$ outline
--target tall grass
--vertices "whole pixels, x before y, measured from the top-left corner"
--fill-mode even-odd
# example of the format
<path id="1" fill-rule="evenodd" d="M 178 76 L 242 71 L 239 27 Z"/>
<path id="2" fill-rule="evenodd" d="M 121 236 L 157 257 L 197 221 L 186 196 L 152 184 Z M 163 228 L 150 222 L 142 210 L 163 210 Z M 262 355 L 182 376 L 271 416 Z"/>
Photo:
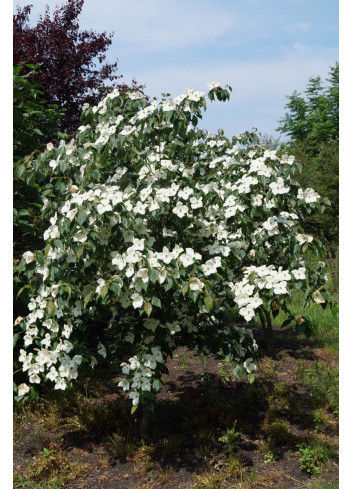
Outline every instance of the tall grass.
<path id="1" fill-rule="evenodd" d="M 304 296 L 304 292 L 300 291 L 295 291 L 290 302 L 290 310 L 295 315 L 301 315 L 305 314 L 310 316 L 312 324 L 312 340 L 315 345 L 323 347 L 331 351 L 338 353 L 339 345 L 339 324 L 338 317 L 332 313 L 331 309 L 327 306 L 325 310 L 319 305 L 311 303 L 305 308 L 302 307 Z M 281 326 L 284 320 L 287 319 L 287 314 L 282 311 L 280 311 L 277 317 L 273 321 L 273 326 Z"/>

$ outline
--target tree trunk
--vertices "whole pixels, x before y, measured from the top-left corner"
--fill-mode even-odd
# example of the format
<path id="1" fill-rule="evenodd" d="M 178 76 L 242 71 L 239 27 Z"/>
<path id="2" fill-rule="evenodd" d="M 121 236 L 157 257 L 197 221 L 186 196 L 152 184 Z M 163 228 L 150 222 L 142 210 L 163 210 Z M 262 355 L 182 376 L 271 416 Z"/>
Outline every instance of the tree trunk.
<path id="1" fill-rule="evenodd" d="M 145 439 L 149 439 L 151 434 L 152 411 L 145 406 L 143 407 L 143 411 L 142 418 L 140 424 L 140 433 L 142 438 Z"/>
<path id="2" fill-rule="evenodd" d="M 259 314 L 261 322 L 263 334 L 268 351 L 271 352 L 273 351 L 273 345 L 274 341 L 273 338 L 273 334 L 271 318 L 271 314 L 268 312 L 262 309 L 260 309 L 260 313 Z"/>

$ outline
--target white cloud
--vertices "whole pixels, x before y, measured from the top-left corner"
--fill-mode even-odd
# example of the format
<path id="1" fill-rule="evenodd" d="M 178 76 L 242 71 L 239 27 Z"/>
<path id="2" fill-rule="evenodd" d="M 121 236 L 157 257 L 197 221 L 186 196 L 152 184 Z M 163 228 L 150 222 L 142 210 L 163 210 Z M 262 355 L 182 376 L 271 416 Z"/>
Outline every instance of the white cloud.
<path id="1" fill-rule="evenodd" d="M 115 42 L 119 47 L 119 57 L 131 53 L 142 53 L 175 50 L 195 46 L 203 46 L 221 37 L 226 33 L 241 24 L 227 11 L 202 0 L 195 0 L 191 2 L 186 0 L 108 0 L 85 0 L 82 12 L 79 18 L 81 28 L 93 28 L 98 31 L 115 32 Z M 43 13 L 46 3 L 50 6 L 51 13 L 59 0 L 38 0 L 32 10 L 31 18 L 35 21 L 39 13 Z M 27 1 L 19 0 L 20 6 L 27 5 Z"/>
<path id="2" fill-rule="evenodd" d="M 242 62 L 202 63 L 192 65 L 166 66 L 162 68 L 147 69 L 128 73 L 122 68 L 126 80 L 133 75 L 142 83 L 146 84 L 146 94 L 159 97 L 162 92 L 169 92 L 173 96 L 182 93 L 184 89 L 193 85 L 199 90 L 207 91 L 206 82 L 213 80 L 232 86 L 233 90 L 230 102 L 210 104 L 201 127 L 206 127 L 210 124 L 210 130 L 214 131 L 223 126 L 227 135 L 256 126 L 259 130 L 273 133 L 279 118 L 284 115 L 284 106 L 287 100 L 285 95 L 290 95 L 294 90 L 303 91 L 310 77 L 320 75 L 324 81 L 328 72 L 329 66 L 333 66 L 337 58 L 336 50 L 299 49 L 295 46 L 278 53 L 277 59 L 265 60 L 254 60 Z"/>
<path id="3" fill-rule="evenodd" d="M 104 10 L 98 11 L 96 1 L 85 1 L 85 18 L 94 18 L 96 29 L 102 28 L 116 31 L 116 41 L 120 46 L 120 52 L 138 53 L 163 51 L 203 45 L 222 36 L 237 24 L 233 16 L 215 7 L 211 7 L 201 0 L 195 0 L 191 2 L 186 0 L 137 0 L 133 1 L 127 0 L 104 0 Z"/>
<path id="4" fill-rule="evenodd" d="M 128 73 L 122 69 L 127 79 L 133 75 L 142 83 L 146 84 L 146 93 L 158 96 L 163 92 L 169 92 L 174 96 L 181 92 L 187 87 L 193 85 L 200 90 L 205 90 L 207 82 L 214 79 L 233 87 L 233 99 L 252 102 L 277 98 L 290 93 L 294 90 L 300 90 L 304 88 L 309 77 L 320 75 L 324 78 L 327 74 L 329 66 L 334 64 L 337 58 L 336 50 L 326 50 L 319 52 L 296 44 L 276 59 L 264 60 L 259 59 L 239 62 L 207 63 L 195 63 L 191 65 L 168 66 L 144 69 Z"/>

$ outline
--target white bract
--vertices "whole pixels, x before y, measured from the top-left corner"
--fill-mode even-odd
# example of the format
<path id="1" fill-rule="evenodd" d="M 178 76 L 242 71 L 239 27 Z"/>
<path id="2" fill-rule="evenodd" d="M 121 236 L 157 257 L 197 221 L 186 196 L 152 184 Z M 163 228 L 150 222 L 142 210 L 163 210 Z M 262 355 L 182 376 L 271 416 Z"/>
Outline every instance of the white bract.
<path id="1" fill-rule="evenodd" d="M 174 99 L 168 98 L 150 103 L 140 94 L 112 92 L 95 107 L 84 106 L 82 124 L 74 138 L 55 147 L 50 143 L 36 162 L 55 187 L 43 197 L 43 217 L 48 223 L 43 250 L 23 253 L 23 265 L 30 282 L 29 314 L 19 323 L 23 331 L 23 348 L 20 352 L 20 360 L 31 384 L 51 381 L 55 389 L 63 390 L 77 378 L 81 362 L 93 368 L 99 362 L 118 363 L 123 376 L 118 384 L 128 395 L 134 406 L 143 403 L 149 405 L 160 388 L 162 374 L 166 372 L 165 363 L 178 345 L 221 352 L 234 364 L 236 375 L 253 374 L 258 349 L 250 329 L 225 324 L 226 307 L 237 307 L 245 322 L 251 321 L 259 311 L 285 306 L 294 286 L 313 288 L 313 300 L 322 303 L 323 297 L 318 290 L 324 283 L 325 266 L 311 273 L 303 258 L 304 244 L 315 250 L 320 243 L 303 232 L 307 208 L 324 210 L 320 198 L 312 189 L 300 190 L 292 177 L 299 167 L 292 158 L 262 148 L 255 133 L 239 134 L 228 140 L 221 131 L 217 134 L 199 130 L 197 123 L 206 104 L 205 94 L 191 87 Z M 230 93 L 217 82 L 210 82 L 208 97 L 227 101 Z M 19 387 L 20 396 L 27 392 L 26 383 Z M 128 347 L 131 355 L 127 358 L 121 353 Z"/>

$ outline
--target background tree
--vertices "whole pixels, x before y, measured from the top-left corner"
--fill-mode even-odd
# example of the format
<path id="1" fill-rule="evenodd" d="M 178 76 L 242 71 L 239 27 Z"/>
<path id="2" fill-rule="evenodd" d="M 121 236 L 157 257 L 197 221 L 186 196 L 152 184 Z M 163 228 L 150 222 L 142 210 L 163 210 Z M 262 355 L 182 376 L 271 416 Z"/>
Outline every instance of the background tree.
<path id="1" fill-rule="evenodd" d="M 33 65 L 21 63 L 13 69 L 13 157 L 15 162 L 39 149 L 53 138 L 56 137 L 57 129 L 64 114 L 64 110 L 60 109 L 57 104 L 49 104 L 44 96 L 42 85 L 35 81 L 40 64 Z"/>
<path id="2" fill-rule="evenodd" d="M 17 265 L 23 253 L 28 247 L 41 248 L 43 244 L 43 233 L 46 225 L 40 219 L 40 212 L 42 204 L 39 188 L 42 183 L 44 187 L 45 174 L 37 170 L 37 165 L 34 160 L 36 155 L 43 150 L 49 141 L 55 142 L 58 136 L 65 136 L 57 132 L 57 128 L 65 112 L 55 104 L 48 104 L 44 97 L 42 85 L 34 80 L 40 69 L 40 65 L 21 64 L 13 68 L 13 159 L 14 163 L 13 198 L 14 207 L 13 214 L 14 248 L 13 252 L 14 262 L 14 313 L 16 317 L 26 312 L 25 295 L 17 297 L 17 293 L 25 284 L 17 272 Z M 47 181 L 48 188 L 52 185 Z"/>
<path id="3" fill-rule="evenodd" d="M 112 42 L 113 33 L 98 33 L 91 30 L 80 30 L 78 19 L 83 7 L 84 0 L 68 0 L 65 4 L 58 6 L 51 17 L 48 6 L 46 6 L 45 13 L 39 17 L 38 23 L 33 27 L 28 24 L 32 6 L 17 7 L 17 13 L 13 18 L 13 63 L 15 67 L 22 62 L 33 64 L 42 63 L 41 69 L 34 79 L 41 84 L 46 100 L 51 104 L 56 104 L 65 110 L 65 114 L 59 123 L 60 129 L 72 133 L 79 125 L 79 119 L 83 103 L 96 104 L 102 95 L 97 89 L 102 86 L 105 82 L 122 90 L 127 88 L 126 84 L 117 85 L 115 81 L 123 77 L 116 75 L 117 63 L 104 63 L 106 58 L 105 54 Z"/>
<path id="4" fill-rule="evenodd" d="M 337 62 L 328 72 L 327 85 L 323 86 L 320 76 L 310 78 L 303 96 L 296 91 L 288 97 L 289 100 L 285 107 L 288 111 L 280 121 L 277 130 L 291 138 L 281 147 L 295 156 L 302 165 L 304 169 L 298 179 L 300 184 L 313 187 L 320 194 L 327 197 L 331 202 L 331 207 L 322 215 L 309 218 L 307 223 L 308 231 L 324 238 L 327 244 L 330 253 L 336 252 L 338 241 L 338 222 L 339 206 L 338 183 L 339 155 L 339 66 Z"/>

